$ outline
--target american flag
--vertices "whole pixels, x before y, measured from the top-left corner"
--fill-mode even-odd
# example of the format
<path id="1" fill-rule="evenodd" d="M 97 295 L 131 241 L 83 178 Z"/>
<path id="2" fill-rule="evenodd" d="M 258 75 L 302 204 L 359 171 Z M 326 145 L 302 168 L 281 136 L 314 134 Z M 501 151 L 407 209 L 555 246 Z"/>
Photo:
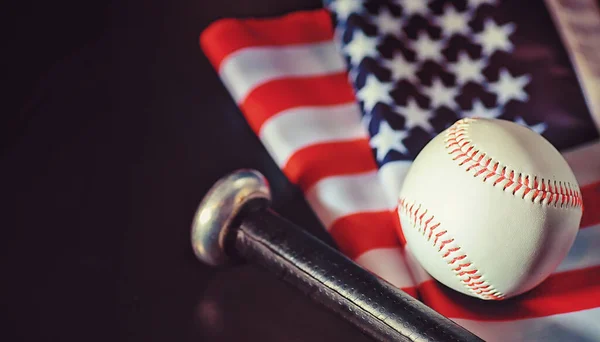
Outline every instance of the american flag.
<path id="1" fill-rule="evenodd" d="M 214 22 L 200 36 L 201 46 L 248 123 L 289 180 L 302 190 L 306 199 L 341 251 L 360 265 L 415 297 L 488 341 L 545 340 L 600 340 L 600 202 L 600 140 L 589 91 L 582 89 L 581 79 L 573 65 L 571 56 L 545 2 L 450 1 L 333 0 L 320 10 L 301 11 L 270 19 L 228 18 Z M 499 302 L 486 302 L 451 291 L 431 278 L 416 262 L 402 236 L 395 209 L 403 178 L 416 155 L 429 140 L 460 118 L 475 116 L 502 118 L 525 125 L 544 136 L 561 151 L 572 168 L 581 187 L 585 209 L 580 231 L 568 256 L 546 281 L 523 296 Z M 576 10 L 589 13 L 581 4 Z"/>

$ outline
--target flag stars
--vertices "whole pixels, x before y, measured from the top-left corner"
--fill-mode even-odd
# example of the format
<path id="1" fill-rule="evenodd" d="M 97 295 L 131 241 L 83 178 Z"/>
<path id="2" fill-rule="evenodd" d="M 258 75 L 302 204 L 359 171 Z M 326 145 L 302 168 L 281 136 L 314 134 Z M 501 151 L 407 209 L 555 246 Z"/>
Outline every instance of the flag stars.
<path id="1" fill-rule="evenodd" d="M 484 23 L 484 27 L 483 31 L 475 35 L 474 39 L 478 44 L 482 46 L 483 55 L 490 56 L 497 50 L 509 52 L 513 50 L 513 44 L 510 42 L 509 37 L 515 30 L 515 25 L 512 23 L 508 23 L 499 27 L 492 19 L 487 19 Z"/>
<path id="2" fill-rule="evenodd" d="M 337 18 L 342 21 L 347 20 L 350 15 L 355 13 L 360 14 L 363 10 L 363 0 L 338 0 L 330 2 L 329 8 L 332 12 L 336 14 Z"/>
<path id="3" fill-rule="evenodd" d="M 474 9 L 475 9 L 481 5 L 485 4 L 496 5 L 497 0 L 468 0 L 468 7 Z"/>
<path id="4" fill-rule="evenodd" d="M 474 11 L 480 6 L 486 4 L 492 5 L 496 5 L 497 0 L 468 0 L 467 3 L 467 7 L 468 7 L 470 11 Z"/>
<path id="5" fill-rule="evenodd" d="M 463 85 L 470 81 L 476 82 L 480 82 L 480 83 L 485 81 L 482 71 L 485 66 L 485 62 L 479 58 L 474 60 L 469 57 L 467 53 L 461 52 L 456 63 L 451 63 L 448 67 L 456 76 L 456 81 L 458 85 Z"/>
<path id="6" fill-rule="evenodd" d="M 403 143 L 403 140 L 407 138 L 410 134 L 406 131 L 392 129 L 386 120 L 381 120 L 378 132 L 370 140 L 370 146 L 376 149 L 376 159 L 381 162 L 391 150 L 395 150 L 403 154 L 408 154 L 409 152 Z"/>
<path id="7" fill-rule="evenodd" d="M 470 111 L 460 111 L 458 115 L 462 118 L 472 118 L 477 117 L 482 118 L 486 118 L 490 119 L 499 117 L 501 114 L 501 107 L 496 107 L 488 108 L 483 104 L 481 100 L 477 99 L 473 101 L 472 108 Z"/>
<path id="8" fill-rule="evenodd" d="M 541 135 L 545 132 L 547 128 L 547 124 L 543 122 L 537 124 L 531 125 L 527 124 L 523 118 L 519 116 L 515 118 L 515 123 L 516 123 L 523 126 L 528 128 L 537 133 Z"/>
<path id="9" fill-rule="evenodd" d="M 403 31 L 403 22 L 402 18 L 393 16 L 388 9 L 382 9 L 378 15 L 374 17 L 374 22 L 378 29 L 379 34 L 382 36 L 388 35 L 397 36 L 397 37 L 401 35 Z"/>
<path id="10" fill-rule="evenodd" d="M 394 111 L 400 113 L 405 119 L 405 128 L 409 130 L 415 127 L 421 127 L 426 131 L 432 133 L 434 130 L 432 126 L 429 121 L 433 115 L 429 109 L 422 109 L 412 97 L 408 102 L 406 106 L 395 106 Z"/>
<path id="11" fill-rule="evenodd" d="M 449 37 L 455 34 L 469 35 L 470 29 L 468 23 L 471 19 L 470 13 L 466 12 L 461 13 L 456 11 L 454 7 L 448 5 L 444 10 L 443 16 L 436 17 L 435 21 L 437 25 L 441 27 L 443 31 L 445 36 Z"/>
<path id="12" fill-rule="evenodd" d="M 429 11 L 428 4 L 428 0 L 400 0 L 400 4 L 403 10 L 403 14 L 409 17 L 418 14 L 426 18 Z"/>
<path id="13" fill-rule="evenodd" d="M 512 100 L 525 102 L 530 98 L 525 89 L 531 81 L 531 75 L 519 73 L 503 66 L 503 60 L 494 58 L 496 53 L 510 54 L 516 49 L 511 39 L 517 28 L 516 24 L 497 21 L 490 13 L 476 10 L 498 5 L 496 0 L 466 0 L 466 8 L 444 3 L 435 6 L 442 12 L 433 12 L 429 6 L 430 0 L 391 0 L 400 7 L 401 15 L 389 7 L 361 0 L 337 0 L 328 5 L 342 23 L 336 26 L 336 39 L 343 56 L 347 62 L 348 80 L 354 86 L 356 99 L 361 107 L 361 124 L 370 134 L 369 142 L 378 163 L 409 157 L 414 148 L 420 148 L 421 140 L 439 133 L 448 116 L 463 118 L 475 117 L 484 118 L 499 118 L 507 114 L 512 118 L 505 108 Z M 526 117 L 516 117 L 514 121 L 541 134 L 549 128 L 545 122 L 539 123 Z M 483 26 L 475 30 L 470 24 L 477 14 Z M 465 47 L 476 45 L 482 51 L 475 54 Z M 366 13 L 371 4 L 378 13 Z M 430 73 L 425 66 L 432 63 L 436 64 Z M 397 121 L 401 126 L 390 126 L 390 121 Z M 358 15 L 356 22 L 348 23 L 349 19 Z M 492 71 L 499 70 L 498 76 L 487 73 Z M 446 49 L 453 51 L 447 57 Z M 406 94 L 416 90 L 418 94 Z M 528 120 L 535 124 L 530 125 L 524 120 Z M 478 89 L 485 90 L 485 96 Z"/>
<path id="14" fill-rule="evenodd" d="M 357 65 L 366 57 L 372 57 L 374 58 L 378 56 L 377 45 L 380 40 L 376 37 L 370 37 L 366 35 L 361 31 L 358 30 L 353 33 L 353 39 L 344 47 L 344 51 L 349 57 L 352 64 Z"/>
<path id="15" fill-rule="evenodd" d="M 371 112 L 376 104 L 381 102 L 390 105 L 394 102 L 389 92 L 393 89 L 393 83 L 383 83 L 378 80 L 373 74 L 367 74 L 365 85 L 356 93 L 357 98 L 363 101 L 364 109 L 367 113 Z"/>
<path id="16" fill-rule="evenodd" d="M 428 96 L 431 101 L 430 107 L 435 108 L 445 106 L 450 109 L 455 109 L 457 106 L 455 98 L 458 94 L 458 88 L 454 87 L 446 87 L 443 83 L 439 78 L 434 78 L 431 86 L 423 86 L 422 91 Z"/>
<path id="17" fill-rule="evenodd" d="M 395 82 L 401 80 L 406 80 L 414 82 L 418 81 L 417 80 L 417 65 L 413 63 L 406 61 L 401 53 L 396 53 L 391 60 L 383 60 L 383 66 L 390 70 L 391 74 L 392 81 Z"/>
<path id="18" fill-rule="evenodd" d="M 526 101 L 528 98 L 528 94 L 524 91 L 524 87 L 530 82 L 530 75 L 523 75 L 518 77 L 514 77 L 508 72 L 506 68 L 502 68 L 500 71 L 499 78 L 497 82 L 489 84 L 487 88 L 497 94 L 497 102 L 502 106 L 512 99 L 520 101 Z"/>
<path id="19" fill-rule="evenodd" d="M 420 32 L 418 36 L 417 40 L 412 42 L 412 47 L 415 51 L 417 55 L 417 59 L 421 61 L 429 60 L 437 62 L 442 62 L 444 58 L 443 54 L 442 56 L 443 42 L 440 40 L 434 40 L 430 38 L 426 32 Z"/>

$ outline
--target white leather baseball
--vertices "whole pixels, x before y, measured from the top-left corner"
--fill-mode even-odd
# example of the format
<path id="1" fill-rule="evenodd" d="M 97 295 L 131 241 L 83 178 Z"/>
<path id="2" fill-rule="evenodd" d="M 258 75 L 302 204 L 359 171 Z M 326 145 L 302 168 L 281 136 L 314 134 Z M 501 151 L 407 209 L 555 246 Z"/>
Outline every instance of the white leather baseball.
<path id="1" fill-rule="evenodd" d="M 510 121 L 495 119 L 463 119 L 439 134 L 426 145 L 414 161 L 406 177 L 399 197 L 398 212 L 404 236 L 416 259 L 431 276 L 452 289 L 468 295 L 488 300 L 501 300 L 527 292 L 538 285 L 553 272 L 569 251 L 577 234 L 582 213 L 581 193 L 573 172 L 560 153 L 540 135 L 527 128 Z"/>

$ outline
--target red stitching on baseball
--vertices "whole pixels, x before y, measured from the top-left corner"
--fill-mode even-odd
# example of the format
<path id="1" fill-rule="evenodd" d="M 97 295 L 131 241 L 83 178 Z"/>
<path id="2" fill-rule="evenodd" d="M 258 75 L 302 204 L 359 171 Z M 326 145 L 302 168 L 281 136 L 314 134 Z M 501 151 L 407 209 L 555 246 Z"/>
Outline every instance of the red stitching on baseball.
<path id="1" fill-rule="evenodd" d="M 469 274 L 469 275 L 477 273 L 477 270 L 471 270 L 469 271 L 463 271 L 459 273 L 460 276 L 464 275 Z"/>
<path id="2" fill-rule="evenodd" d="M 462 280 L 463 282 L 468 283 L 472 281 L 472 280 L 476 280 L 481 278 L 481 276 L 469 276 L 467 280 Z"/>
<path id="3" fill-rule="evenodd" d="M 452 264 L 453 264 L 457 261 L 459 261 L 467 257 L 465 256 L 467 255 L 460 255 L 462 256 L 456 257 L 449 262 L 447 263 Z"/>
<path id="4" fill-rule="evenodd" d="M 434 241 L 434 246 L 437 245 L 437 242 L 439 238 L 440 237 L 447 233 L 447 231 L 443 231 L 441 232 L 436 234 L 435 237 L 436 237 Z"/>
<path id="5" fill-rule="evenodd" d="M 455 239 L 451 239 L 443 241 L 439 247 L 439 251 L 440 251 L 448 244 L 453 242 L 454 240 Z M 453 252 L 458 250 L 461 248 L 451 248 L 443 255 L 444 259 L 446 257 Z"/>
<path id="6" fill-rule="evenodd" d="M 485 163 L 481 163 L 485 155 L 480 153 L 471 142 L 467 133 L 467 128 L 470 122 L 478 120 L 474 118 L 467 118 L 459 120 L 450 127 L 447 132 L 445 141 L 448 154 L 453 155 L 452 160 L 458 160 L 458 165 L 461 166 L 470 163 L 466 168 L 467 172 L 474 171 L 473 177 L 481 177 L 484 182 L 495 176 L 498 177 L 492 182 L 492 187 L 504 182 L 503 189 L 505 191 L 515 185 L 511 192 L 515 196 L 521 189 L 524 193 L 520 194 L 524 200 L 527 195 L 531 193 L 531 201 L 562 207 L 568 207 L 583 208 L 583 204 L 580 191 L 576 185 L 565 182 L 540 178 L 534 175 L 532 176 L 519 174 L 517 178 L 514 170 L 508 170 L 508 176 L 505 165 L 498 173 L 499 163 L 488 157 Z M 449 148 L 456 145 L 456 148 L 451 149 Z M 488 167 L 493 162 L 493 167 Z"/>
<path id="7" fill-rule="evenodd" d="M 484 283 L 484 281 L 480 281 L 476 282 L 472 282 L 471 281 L 470 286 L 475 286 L 480 285 Z"/>
<path id="8" fill-rule="evenodd" d="M 496 290 L 482 278 L 482 276 L 472 262 L 466 261 L 460 263 L 455 268 L 454 264 L 467 258 L 467 254 L 461 251 L 461 247 L 455 244 L 455 239 L 447 237 L 438 244 L 438 240 L 443 236 L 447 234 L 447 229 L 436 234 L 432 247 L 437 247 L 437 251 L 444 254 L 441 255 L 443 259 L 451 257 L 452 259 L 447 262 L 451 269 L 460 280 L 463 285 L 471 292 L 482 299 L 487 299 L 500 300 L 504 298 L 504 295 Z M 423 228 L 423 219 L 430 210 L 423 208 L 421 204 L 411 203 L 402 198 L 398 202 L 398 208 L 399 214 L 407 216 L 414 229 L 415 228 L 425 236 L 428 224 L 434 219 L 433 214 L 428 218 Z M 430 241 L 434 229 L 438 228 L 441 224 L 439 222 L 431 226 L 427 241 Z M 416 205 L 418 207 L 417 212 L 422 209 L 425 210 L 417 220 L 417 214 L 413 214 L 413 210 Z"/>
<path id="9" fill-rule="evenodd" d="M 470 261 L 469 263 L 461 264 L 456 268 L 455 268 L 452 270 L 459 271 L 464 267 L 468 267 L 472 265 L 471 264 Z"/>
<path id="10" fill-rule="evenodd" d="M 456 251 L 460 250 L 460 247 L 456 247 L 454 248 L 450 248 L 443 256 L 443 257 L 447 257 L 450 254 Z M 444 245 L 441 246 L 440 249 L 441 250 L 445 244 L 449 243 L 454 241 L 454 239 L 449 240 L 445 241 L 444 240 Z"/>

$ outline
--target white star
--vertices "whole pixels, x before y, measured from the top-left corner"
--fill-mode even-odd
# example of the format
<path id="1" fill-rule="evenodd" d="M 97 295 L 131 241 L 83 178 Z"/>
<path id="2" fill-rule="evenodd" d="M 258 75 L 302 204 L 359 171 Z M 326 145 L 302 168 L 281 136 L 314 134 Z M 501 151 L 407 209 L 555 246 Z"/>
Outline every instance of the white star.
<path id="1" fill-rule="evenodd" d="M 470 81 L 477 82 L 483 82 L 484 78 L 481 70 L 485 67 L 485 63 L 482 59 L 476 60 L 472 60 L 465 52 L 461 52 L 456 63 L 449 64 L 448 69 L 449 69 L 456 74 L 456 80 L 457 84 L 464 84 Z"/>
<path id="2" fill-rule="evenodd" d="M 365 85 L 358 91 L 356 95 L 358 99 L 362 100 L 364 104 L 365 111 L 371 112 L 374 106 L 379 102 L 385 103 L 389 105 L 393 104 L 393 100 L 389 93 L 393 88 L 393 83 L 383 83 L 378 80 L 373 74 L 368 74 L 366 80 Z"/>
<path id="3" fill-rule="evenodd" d="M 352 40 L 344 47 L 344 52 L 349 56 L 352 64 L 357 65 L 367 56 L 376 57 L 378 53 L 377 51 L 378 37 L 369 37 L 365 35 L 362 31 L 354 31 Z"/>
<path id="4" fill-rule="evenodd" d="M 462 110 L 464 111 L 459 111 L 459 115 L 463 118 L 470 118 L 474 117 L 487 118 L 498 118 L 501 114 L 501 108 L 497 107 L 488 108 L 484 106 L 484 105 L 479 99 L 473 100 L 472 108 L 470 111 Z"/>
<path id="5" fill-rule="evenodd" d="M 391 71 L 392 82 L 395 82 L 400 80 L 405 79 L 409 81 L 416 81 L 417 79 L 416 71 L 417 66 L 416 65 L 405 60 L 401 53 L 396 53 L 391 60 L 383 60 L 383 65 Z"/>
<path id="6" fill-rule="evenodd" d="M 370 142 L 370 146 L 376 148 L 376 156 L 379 161 L 382 161 L 391 150 L 395 150 L 406 155 L 409 152 L 401 141 L 409 136 L 408 132 L 400 130 L 398 131 L 393 130 L 389 125 L 386 120 L 381 120 L 378 133 L 371 138 Z"/>
<path id="7" fill-rule="evenodd" d="M 402 32 L 402 27 L 404 23 L 403 19 L 399 17 L 394 17 L 389 10 L 383 8 L 378 15 L 374 17 L 374 24 L 378 27 L 378 31 L 380 36 L 384 36 L 387 34 L 394 36 L 399 36 Z"/>
<path id="8" fill-rule="evenodd" d="M 523 118 L 519 116 L 520 117 L 516 117 L 515 121 L 516 123 L 528 128 L 541 135 L 547 128 L 547 124 L 543 122 L 533 125 L 529 125 L 525 122 Z"/>
<path id="9" fill-rule="evenodd" d="M 437 25 L 441 27 L 444 32 L 444 35 L 448 37 L 452 36 L 454 34 L 459 34 L 468 35 L 470 28 L 468 24 L 471 18 L 471 14 L 467 12 L 461 13 L 457 12 L 454 7 L 448 6 L 444 9 L 443 15 L 434 18 Z"/>
<path id="10" fill-rule="evenodd" d="M 424 61 L 428 59 L 434 61 L 441 62 L 443 59 L 442 51 L 443 47 L 442 44 L 444 43 L 440 40 L 433 40 L 429 37 L 427 33 L 421 32 L 418 37 L 416 41 L 413 41 L 411 45 L 417 54 L 419 60 Z"/>
<path id="11" fill-rule="evenodd" d="M 403 10 L 403 14 L 408 17 L 413 15 L 418 14 L 422 15 L 423 17 L 427 17 L 427 12 L 428 14 L 429 9 L 427 5 L 428 0 L 402 0 L 398 2 L 401 4 Z"/>
<path id="12" fill-rule="evenodd" d="M 437 108 L 443 106 L 453 109 L 457 107 L 457 105 L 454 99 L 458 94 L 458 88 L 454 87 L 446 87 L 438 77 L 432 81 L 431 87 L 423 86 L 423 91 L 431 100 L 430 108 Z"/>
<path id="13" fill-rule="evenodd" d="M 407 103 L 406 107 L 399 106 L 395 106 L 394 111 L 400 113 L 406 119 L 405 124 L 405 128 L 408 130 L 413 128 L 417 126 L 421 127 L 428 132 L 432 132 L 434 130 L 429 121 L 431 119 L 432 115 L 431 111 L 427 109 L 421 109 L 414 99 L 410 99 Z"/>
<path id="14" fill-rule="evenodd" d="M 468 7 L 475 9 L 481 5 L 486 3 L 488 4 L 495 5 L 497 1 L 495 0 L 468 0 Z"/>
<path id="15" fill-rule="evenodd" d="M 514 23 L 508 23 L 499 27 L 492 19 L 486 19 L 483 31 L 475 35 L 474 40 L 482 46 L 483 52 L 484 55 L 489 56 L 497 50 L 501 50 L 509 52 L 513 50 L 513 46 L 509 39 L 509 35 L 513 33 L 516 27 Z"/>
<path id="16" fill-rule="evenodd" d="M 527 101 L 529 95 L 524 91 L 524 87 L 530 82 L 530 75 L 524 75 L 517 77 L 513 77 L 504 67 L 500 72 L 498 81 L 494 83 L 488 84 L 487 88 L 496 93 L 499 105 L 503 105 L 512 99 L 520 101 Z"/>
<path id="17" fill-rule="evenodd" d="M 337 0 L 336 1 L 332 1 L 329 5 L 330 10 L 336 14 L 337 18 L 341 21 L 347 20 L 350 15 L 354 13 L 360 14 L 363 10 L 362 6 L 363 2 L 362 0 Z"/>

